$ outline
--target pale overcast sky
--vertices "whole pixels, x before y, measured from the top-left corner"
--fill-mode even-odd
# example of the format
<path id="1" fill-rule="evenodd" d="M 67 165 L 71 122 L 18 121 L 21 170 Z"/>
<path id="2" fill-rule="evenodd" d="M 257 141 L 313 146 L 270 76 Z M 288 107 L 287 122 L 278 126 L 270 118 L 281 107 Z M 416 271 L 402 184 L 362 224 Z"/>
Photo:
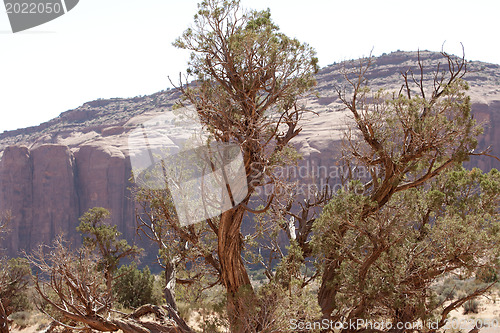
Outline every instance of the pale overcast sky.
<path id="1" fill-rule="evenodd" d="M 35 125 L 58 116 L 61 112 L 78 107 L 85 102 L 99 98 L 128 97 L 154 93 L 170 86 L 167 76 L 176 77 L 185 70 L 188 54 L 171 46 L 172 42 L 191 24 L 198 0 L 80 0 L 79 4 L 67 14 L 48 23 L 17 34 L 11 32 L 7 14 L 0 4 L 0 132 Z M 259 9 L 270 7 L 273 19 L 285 33 L 308 43 L 317 50 L 321 66 L 344 60 L 368 55 L 372 47 L 374 56 L 398 50 L 412 51 L 416 49 L 438 51 L 446 40 L 445 50 L 451 53 L 460 53 L 460 42 L 464 43 L 467 59 L 500 64 L 499 22 L 500 0 L 455 1 L 439 0 L 426 1 L 324 0 L 242 0 L 243 7 Z"/>

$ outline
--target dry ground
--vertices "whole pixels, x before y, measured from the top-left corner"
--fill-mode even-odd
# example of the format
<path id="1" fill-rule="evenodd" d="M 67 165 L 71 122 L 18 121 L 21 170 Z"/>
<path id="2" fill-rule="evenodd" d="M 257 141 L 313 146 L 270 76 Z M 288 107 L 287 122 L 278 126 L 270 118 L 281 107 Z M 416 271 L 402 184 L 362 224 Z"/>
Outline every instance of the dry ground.
<path id="1" fill-rule="evenodd" d="M 499 294 L 495 293 L 494 295 L 487 297 L 483 297 L 479 298 L 480 304 L 480 310 L 479 314 L 473 314 L 463 315 L 463 308 L 450 312 L 450 321 L 457 325 L 457 323 L 463 323 L 464 326 L 460 331 L 451 327 L 444 332 L 447 333 L 466 333 L 470 331 L 472 323 L 473 323 L 477 320 L 482 320 L 483 322 L 490 323 L 494 320 L 500 325 L 500 300 Z M 11 333 L 36 333 L 42 331 L 49 321 L 40 313 L 36 313 L 29 319 L 27 323 L 29 326 L 23 329 L 15 326 L 11 331 Z M 193 328 L 200 329 L 200 320 L 203 320 L 201 314 L 197 312 L 192 313 L 188 322 Z M 496 326 L 497 327 L 482 328 L 479 333 L 500 333 L 500 326 Z"/>

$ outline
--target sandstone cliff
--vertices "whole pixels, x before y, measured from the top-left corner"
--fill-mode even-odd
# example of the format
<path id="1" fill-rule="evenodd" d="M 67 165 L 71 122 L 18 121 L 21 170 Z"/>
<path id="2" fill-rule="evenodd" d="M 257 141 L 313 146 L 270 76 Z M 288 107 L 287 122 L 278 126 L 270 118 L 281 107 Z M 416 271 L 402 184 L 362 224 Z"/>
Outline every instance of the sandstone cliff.
<path id="1" fill-rule="evenodd" d="M 76 109 L 65 112 L 58 117 L 38 126 L 0 133 L 0 210 L 10 210 L 12 214 L 11 233 L 0 246 L 7 249 L 10 255 L 17 255 L 21 249 L 31 250 L 39 243 L 47 243 L 60 232 L 66 233 L 76 244 L 80 241 L 75 231 L 79 217 L 88 209 L 95 206 L 103 206 L 112 212 L 112 223 L 117 225 L 126 238 L 133 239 L 135 234 L 134 204 L 130 191 L 131 164 L 127 143 L 127 134 L 141 123 L 171 108 L 178 95 L 175 91 L 164 91 L 148 96 L 142 96 L 129 99 L 112 99 L 89 102 Z M 295 139 L 295 145 L 304 157 L 303 165 L 330 166 L 336 162 L 340 142 L 348 119 L 334 91 L 334 86 L 342 82 L 342 64 L 333 64 L 320 70 L 317 76 L 319 97 L 311 97 L 303 101 L 320 116 L 311 114 L 304 118 L 302 133 Z M 500 157 L 500 66 L 471 61 L 470 66 L 471 72 L 465 77 L 470 82 L 473 113 L 476 118 L 485 124 L 485 133 L 480 139 L 480 150 L 492 145 L 492 153 Z M 376 89 L 381 88 L 398 89 L 398 79 L 400 71 L 416 66 L 417 52 L 395 52 L 376 58 L 368 75 L 371 85 Z M 468 166 L 478 166 L 485 170 L 500 166 L 496 160 L 489 158 L 480 158 L 472 161 Z M 429 69 L 434 69 L 441 57 L 438 53 L 420 52 Z"/>
<path id="2" fill-rule="evenodd" d="M 10 254 L 15 255 L 20 249 L 31 250 L 38 244 L 50 242 L 57 234 L 64 233 L 77 245 L 81 237 L 76 237 L 75 232 L 79 217 L 91 207 L 100 206 L 108 208 L 112 214 L 112 223 L 117 224 L 126 237 L 130 239 L 134 234 L 134 208 L 129 189 L 131 185 L 128 181 L 131 173 L 130 164 L 123 154 L 114 147 L 90 146 L 85 145 L 72 150 L 68 146 L 56 144 L 43 144 L 31 150 L 24 146 L 10 146 L 5 149 L 0 164 L 0 211 L 11 211 L 13 218 L 11 225 L 12 231 L 6 241 L 5 246 Z"/>

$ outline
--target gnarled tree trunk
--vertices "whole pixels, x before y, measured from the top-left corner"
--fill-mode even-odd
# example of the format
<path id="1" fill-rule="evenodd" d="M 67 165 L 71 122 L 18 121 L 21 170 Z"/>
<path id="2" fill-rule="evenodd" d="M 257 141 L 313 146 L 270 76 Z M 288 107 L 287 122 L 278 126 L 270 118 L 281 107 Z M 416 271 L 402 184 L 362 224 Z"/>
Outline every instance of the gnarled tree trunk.
<path id="1" fill-rule="evenodd" d="M 176 272 L 176 261 L 177 260 L 173 259 L 166 262 L 164 273 L 165 275 L 165 285 L 163 289 L 163 292 L 166 302 L 173 310 L 178 311 L 175 299 Z"/>
<path id="2" fill-rule="evenodd" d="M 255 295 L 248 275 L 241 256 L 242 246 L 242 240 L 240 232 L 240 228 L 245 210 L 241 205 L 221 214 L 218 237 L 218 252 L 222 275 L 222 281 L 228 294 L 228 313 L 232 332 L 246 332 L 249 328 L 245 327 L 245 318 L 248 318 L 248 305 L 255 300 Z"/>
<path id="3" fill-rule="evenodd" d="M 183 320 L 178 317 L 177 313 L 167 306 L 159 306 L 147 304 L 140 307 L 128 316 L 120 318 L 105 318 L 99 315 L 89 316 L 82 316 L 78 314 L 65 312 L 64 316 L 77 322 L 83 323 L 87 325 L 91 328 L 103 332 L 115 332 L 120 330 L 126 333 L 192 333 L 192 330 L 185 324 Z M 52 332 L 57 326 L 61 326 L 65 327 L 71 331 L 71 327 L 65 325 L 60 322 L 53 321 L 44 332 Z M 148 321 L 141 321 L 140 318 L 149 314 L 153 314 L 156 318 L 156 322 Z"/>
<path id="4" fill-rule="evenodd" d="M 0 333 L 9 333 L 9 325 L 8 316 L 2 303 L 2 301 L 0 298 Z"/>

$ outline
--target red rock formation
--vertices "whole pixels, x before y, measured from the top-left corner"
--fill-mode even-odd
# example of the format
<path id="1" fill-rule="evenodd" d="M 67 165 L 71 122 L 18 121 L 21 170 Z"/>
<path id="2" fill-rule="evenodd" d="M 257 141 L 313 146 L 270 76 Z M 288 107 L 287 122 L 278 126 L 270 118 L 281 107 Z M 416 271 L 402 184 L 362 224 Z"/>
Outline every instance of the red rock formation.
<path id="1" fill-rule="evenodd" d="M 21 249 L 31 249 L 39 242 L 49 243 L 56 233 L 66 232 L 77 242 L 80 238 L 75 230 L 79 217 L 89 208 L 102 205 L 113 213 L 111 223 L 116 224 L 127 239 L 131 241 L 135 234 L 134 203 L 129 192 L 131 168 L 126 145 L 128 132 L 152 116 L 171 107 L 178 95 L 175 91 L 164 91 L 152 95 L 127 99 L 112 99 L 89 102 L 74 110 L 66 111 L 58 117 L 38 126 L 0 133 L 0 210 L 11 210 L 13 217 L 10 235 L 0 244 L 0 248 L 7 248 L 10 255 L 18 254 Z M 320 116 L 309 114 L 302 124 L 303 130 L 293 142 L 305 159 L 301 163 L 301 171 L 310 177 L 327 172 L 335 183 L 335 163 L 338 159 L 339 145 L 347 121 L 333 87 L 342 83 L 342 64 L 334 64 L 320 70 L 317 76 L 319 99 L 310 97 L 306 102 L 307 107 L 317 112 Z M 479 138 L 479 151 L 491 145 L 493 154 L 500 156 L 500 66 L 471 61 L 472 73 L 464 78 L 469 79 L 473 113 L 478 121 L 485 121 L 485 134 Z M 417 52 L 396 52 L 376 58 L 368 76 L 375 91 L 380 88 L 399 89 L 400 71 L 417 64 Z M 439 53 L 421 52 L 421 57 L 428 66 L 424 73 L 428 74 L 442 59 Z M 468 167 L 477 166 L 485 170 L 500 166 L 498 160 L 482 157 L 473 159 Z"/>
<path id="2" fill-rule="evenodd" d="M 80 214 L 82 214 L 90 208 L 98 206 L 108 209 L 111 213 L 111 223 L 116 224 L 125 237 L 129 238 L 133 237 L 135 228 L 134 209 L 133 202 L 131 198 L 129 178 L 131 177 L 131 168 L 129 159 L 116 147 L 108 146 L 84 145 L 75 152 L 76 168 L 77 177 L 76 182 L 78 190 L 79 199 Z"/>
<path id="3" fill-rule="evenodd" d="M 10 210 L 13 218 L 9 226 L 10 232 L 4 242 L 9 254 L 12 254 L 23 245 L 31 244 L 31 237 L 33 214 L 33 188 L 32 190 L 33 181 L 32 164 L 28 148 L 24 146 L 13 146 L 5 148 L 0 164 L 0 211 Z"/>
<path id="4" fill-rule="evenodd" d="M 80 215 L 77 190 L 75 186 L 75 166 L 74 157 L 68 146 L 50 144 L 41 146 L 31 151 L 31 159 L 33 167 L 32 184 L 33 193 L 32 204 L 32 216 L 33 220 L 31 228 L 31 236 L 30 243 L 20 244 L 21 248 L 28 249 L 33 246 L 40 243 L 47 243 L 57 235 L 61 233 L 70 236 L 75 236 L 75 229 L 78 224 L 78 218 Z M 80 238 L 72 237 L 74 242 Z"/>
<path id="5" fill-rule="evenodd" d="M 65 233 L 76 246 L 81 240 L 75 229 L 79 223 L 78 218 L 88 209 L 97 206 L 105 207 L 113 214 L 110 223 L 117 225 L 126 238 L 133 238 L 135 225 L 133 203 L 129 189 L 131 185 L 128 180 L 131 174 L 130 162 L 117 147 L 82 146 L 73 154 L 67 145 L 47 144 L 30 150 L 24 146 L 10 146 L 5 149 L 0 164 L 0 211 L 8 211 L 12 212 L 11 231 L 3 246 L 7 248 L 9 255 L 18 255 L 20 250 L 30 250 L 41 243 L 48 244 L 57 234 Z"/>

